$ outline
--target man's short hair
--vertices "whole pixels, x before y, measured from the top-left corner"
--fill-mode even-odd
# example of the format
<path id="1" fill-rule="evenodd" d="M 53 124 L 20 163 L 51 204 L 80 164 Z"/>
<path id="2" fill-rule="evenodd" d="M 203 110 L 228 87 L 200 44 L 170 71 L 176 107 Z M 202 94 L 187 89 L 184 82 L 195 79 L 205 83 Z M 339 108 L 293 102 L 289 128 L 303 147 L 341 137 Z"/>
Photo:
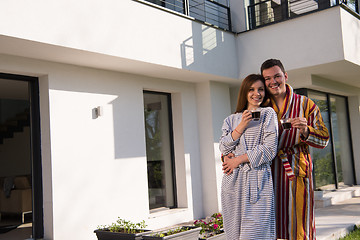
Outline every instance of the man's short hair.
<path id="1" fill-rule="evenodd" d="M 275 66 L 278 66 L 285 75 L 285 71 L 286 72 L 284 67 L 280 60 L 276 59 L 269 59 L 265 61 L 261 66 L 261 75 L 263 72 L 263 70 L 268 69 Z"/>

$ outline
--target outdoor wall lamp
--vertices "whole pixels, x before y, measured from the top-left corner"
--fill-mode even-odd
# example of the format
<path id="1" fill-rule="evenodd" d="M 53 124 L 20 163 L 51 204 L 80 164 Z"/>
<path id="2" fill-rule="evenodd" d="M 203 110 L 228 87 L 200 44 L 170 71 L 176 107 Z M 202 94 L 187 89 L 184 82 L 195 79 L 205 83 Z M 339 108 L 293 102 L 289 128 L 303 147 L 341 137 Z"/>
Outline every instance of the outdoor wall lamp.
<path id="1" fill-rule="evenodd" d="M 93 112 L 93 118 L 95 119 L 99 117 L 99 116 L 103 116 L 103 107 L 99 106 L 95 108 L 94 108 L 92 112 Z"/>

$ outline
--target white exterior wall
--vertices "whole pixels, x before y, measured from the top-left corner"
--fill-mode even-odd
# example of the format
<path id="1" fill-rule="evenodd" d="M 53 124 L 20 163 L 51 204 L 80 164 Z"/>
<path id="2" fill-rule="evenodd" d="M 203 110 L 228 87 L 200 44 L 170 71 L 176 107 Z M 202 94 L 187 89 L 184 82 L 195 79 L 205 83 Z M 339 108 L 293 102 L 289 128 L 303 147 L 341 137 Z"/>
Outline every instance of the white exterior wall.
<path id="1" fill-rule="evenodd" d="M 214 177 L 216 173 L 215 164 L 216 160 L 214 157 L 213 134 L 213 121 L 212 116 L 211 93 L 210 89 L 211 87 L 209 81 L 204 83 L 198 83 L 196 88 L 197 92 L 197 107 L 199 116 L 198 121 L 200 141 L 201 163 L 202 167 L 201 169 L 203 192 L 203 201 L 204 209 L 206 209 L 206 215 L 211 215 L 211 213 L 217 212 L 218 206 L 217 190 L 216 179 Z"/>
<path id="2" fill-rule="evenodd" d="M 248 20 L 247 12 L 246 7 L 246 3 L 247 5 L 249 1 L 247 0 L 242 1 L 234 0 L 230 0 L 229 2 L 231 14 L 232 30 L 235 32 L 242 32 L 247 30 Z"/>
<path id="3" fill-rule="evenodd" d="M 223 174 L 222 167 L 221 157 L 221 153 L 219 149 L 219 140 L 221 136 L 222 132 L 221 131 L 224 119 L 231 114 L 231 102 L 229 86 L 230 85 L 226 84 L 215 82 L 211 82 L 211 97 L 212 111 L 213 133 L 213 141 L 214 151 L 213 155 L 215 158 L 215 175 L 210 177 L 216 180 L 217 191 L 218 207 L 218 211 L 222 211 L 221 202 L 221 186 Z M 208 216 L 212 213 L 207 213 L 206 216 Z M 214 188 L 214 186 L 211 187 Z"/>
<path id="4" fill-rule="evenodd" d="M 229 88 L 228 84 L 212 82 L 197 83 L 198 122 L 200 141 L 201 163 L 202 188 L 203 196 L 202 204 L 204 212 L 203 216 L 211 216 L 212 214 L 221 210 L 221 187 L 222 173 L 221 154 L 219 150 L 219 139 L 221 135 L 221 127 L 226 116 L 230 115 L 230 107 Z"/>
<path id="5" fill-rule="evenodd" d="M 0 55 L 1 66 L 11 72 L 21 72 L 40 77 L 40 91 L 43 175 L 44 185 L 44 209 L 45 239 L 96 239 L 94 231 L 98 225 L 109 224 L 119 217 L 135 221 L 145 220 L 149 229 L 155 229 L 203 217 L 202 181 L 198 127 L 197 91 L 195 84 L 176 81 L 171 81 L 80 67 Z M 173 103 L 175 149 L 179 208 L 159 213 L 149 214 L 148 196 L 143 105 L 143 89 L 173 93 Z M 103 107 L 103 116 L 94 119 L 93 108 L 99 106 Z"/>
<path id="6" fill-rule="evenodd" d="M 242 79 L 251 73 L 260 73 L 260 67 L 263 62 L 270 58 L 275 58 L 280 59 L 284 64 L 287 71 L 338 61 L 344 59 L 344 53 L 342 41 L 341 22 L 339 21 L 340 15 L 340 8 L 332 8 L 317 13 L 304 16 L 279 23 L 247 32 L 239 34 L 237 40 L 239 63 L 239 74 Z M 250 42 L 252 47 L 248 46 Z"/>
<path id="7" fill-rule="evenodd" d="M 342 8 L 340 14 L 342 26 L 343 43 L 344 53 L 344 58 L 350 62 L 354 63 L 355 64 L 360 65 L 360 36 L 359 19 L 350 14 L 343 9 Z"/>
<path id="8" fill-rule="evenodd" d="M 81 0 L 75 3 L 70 0 L 56 2 L 37 0 L 31 2 L 22 0 L 20 1 L 0 1 L 0 9 L 7 9 L 0 17 L 0 49 L 2 53 L 67 63 L 115 69 L 123 72 L 126 68 L 136 72 L 136 61 L 155 64 L 176 69 L 186 69 L 198 72 L 218 75 L 227 78 L 236 78 L 237 72 L 235 45 L 235 38 L 233 34 L 218 30 L 201 24 L 183 15 L 173 14 L 134 0 L 106 0 L 106 2 Z M 131 58 L 132 62 L 123 62 L 123 66 L 116 65 L 117 61 Z M 65 47 L 74 51 L 54 49 L 52 47 Z M 218 64 L 219 59 L 228 60 L 227 64 Z M 85 57 L 87 53 L 95 53 L 99 56 Z M 26 39 L 27 43 L 16 43 L 22 39 Z M 147 74 L 156 74 L 149 68 Z M 8 37 L 15 38 L 16 42 L 6 39 Z M 27 44 L 38 45 L 26 48 Z M 112 56 L 120 59 L 108 59 Z M 109 57 L 104 60 L 102 55 Z M 85 52 L 78 52 L 74 50 L 80 50 Z M 144 70 L 138 68 L 138 72 Z"/>

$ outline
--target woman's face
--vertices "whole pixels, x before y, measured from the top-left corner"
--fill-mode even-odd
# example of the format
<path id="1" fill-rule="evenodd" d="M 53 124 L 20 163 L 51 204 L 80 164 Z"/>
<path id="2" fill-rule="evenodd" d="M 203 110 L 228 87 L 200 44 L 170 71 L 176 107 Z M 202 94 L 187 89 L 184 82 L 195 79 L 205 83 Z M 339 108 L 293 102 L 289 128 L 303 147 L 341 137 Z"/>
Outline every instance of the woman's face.
<path id="1" fill-rule="evenodd" d="M 265 87 L 262 81 L 261 80 L 257 80 L 259 81 L 254 82 L 249 89 L 247 96 L 247 98 L 248 104 L 247 109 L 259 108 L 265 96 Z"/>

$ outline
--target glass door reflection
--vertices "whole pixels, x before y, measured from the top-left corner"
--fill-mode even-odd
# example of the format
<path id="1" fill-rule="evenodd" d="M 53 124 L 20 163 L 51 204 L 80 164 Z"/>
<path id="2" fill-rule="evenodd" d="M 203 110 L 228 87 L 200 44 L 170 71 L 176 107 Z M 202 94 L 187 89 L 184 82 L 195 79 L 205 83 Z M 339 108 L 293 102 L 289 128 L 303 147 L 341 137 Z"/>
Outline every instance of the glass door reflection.
<path id="1" fill-rule="evenodd" d="M 336 189 L 335 180 L 334 157 L 333 159 L 332 143 L 330 140 L 328 144 L 324 149 L 321 149 L 310 147 L 310 151 L 313 161 L 315 176 L 315 190 L 332 190 Z M 330 133 L 331 126 L 329 112 L 327 95 L 323 93 L 308 91 L 308 97 L 313 100 L 320 109 L 321 114 L 325 125 Z"/>

